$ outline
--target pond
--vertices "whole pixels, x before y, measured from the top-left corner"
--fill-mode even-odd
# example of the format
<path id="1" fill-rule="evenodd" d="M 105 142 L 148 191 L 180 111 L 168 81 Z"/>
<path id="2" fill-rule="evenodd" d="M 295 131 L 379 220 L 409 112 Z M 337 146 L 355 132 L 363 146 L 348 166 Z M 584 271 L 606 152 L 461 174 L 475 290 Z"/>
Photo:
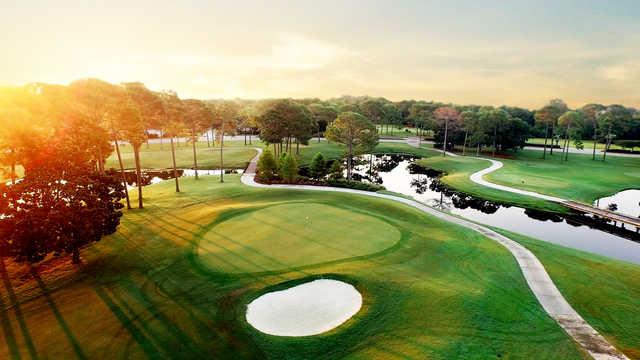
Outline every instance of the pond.
<path id="1" fill-rule="evenodd" d="M 605 209 L 633 217 L 640 217 L 640 189 L 631 189 L 622 191 L 610 196 L 598 199 L 593 205 L 600 208 Z"/>
<path id="2" fill-rule="evenodd" d="M 640 236 L 633 231 L 619 228 L 600 220 L 581 214 L 562 216 L 496 203 L 453 191 L 440 183 L 437 172 L 417 166 L 414 162 L 415 157 L 404 155 L 385 155 L 372 157 L 373 169 L 371 177 L 369 173 L 369 154 L 356 158 L 355 174 L 354 178 L 383 185 L 388 190 L 410 196 L 419 201 L 476 222 L 501 228 L 549 242 L 614 258 L 640 264 Z"/>

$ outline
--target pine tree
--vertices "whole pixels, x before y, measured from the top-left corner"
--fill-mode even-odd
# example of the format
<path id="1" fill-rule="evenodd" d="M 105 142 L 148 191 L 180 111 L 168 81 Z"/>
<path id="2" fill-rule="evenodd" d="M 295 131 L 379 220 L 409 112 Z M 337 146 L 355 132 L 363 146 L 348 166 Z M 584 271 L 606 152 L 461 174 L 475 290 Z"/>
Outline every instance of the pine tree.
<path id="1" fill-rule="evenodd" d="M 257 168 L 257 175 L 260 180 L 270 181 L 274 179 L 277 175 L 278 171 L 278 167 L 274 158 L 271 152 L 267 148 L 262 154 L 258 161 Z"/>
<path id="2" fill-rule="evenodd" d="M 317 179 L 323 179 L 326 174 L 326 162 L 322 154 L 323 153 L 316 153 L 311 162 L 310 167 L 310 177 Z"/>
<path id="3" fill-rule="evenodd" d="M 280 171 L 280 175 L 283 180 L 289 183 L 293 183 L 296 181 L 298 174 L 298 165 L 296 160 L 290 153 L 285 153 L 281 160 Z"/>

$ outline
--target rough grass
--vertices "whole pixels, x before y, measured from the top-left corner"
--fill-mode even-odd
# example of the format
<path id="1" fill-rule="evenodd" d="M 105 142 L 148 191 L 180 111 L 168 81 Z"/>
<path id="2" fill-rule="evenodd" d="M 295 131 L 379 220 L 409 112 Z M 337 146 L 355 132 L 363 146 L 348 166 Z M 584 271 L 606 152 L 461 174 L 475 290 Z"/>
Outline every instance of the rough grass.
<path id="1" fill-rule="evenodd" d="M 588 322 L 617 347 L 621 351 L 631 358 L 640 359 L 640 333 L 637 328 L 640 323 L 640 266 L 624 262 L 613 260 L 600 256 L 544 242 L 502 230 L 496 230 L 523 244 L 539 258 L 560 290 L 570 303 Z"/>
<path id="2" fill-rule="evenodd" d="M 489 358 L 566 359 L 586 358 L 564 332 L 545 314 L 526 285 L 514 259 L 504 248 L 479 234 L 436 219 L 397 203 L 348 194 L 248 188 L 239 184 L 238 176 L 228 176 L 226 184 L 219 184 L 216 177 L 184 178 L 182 194 L 175 194 L 169 181 L 146 188 L 146 209 L 127 212 L 117 233 L 82 251 L 83 269 L 74 269 L 66 258 L 50 258 L 33 271 L 5 260 L 7 271 L 1 271 L 1 331 L 0 358 L 188 358 L 270 358 L 277 359 L 398 358 L 485 359 Z M 268 217 L 275 227 L 305 233 L 298 211 L 281 211 L 302 202 L 322 204 L 319 210 L 341 216 L 341 223 L 325 225 L 327 235 L 351 231 L 353 249 L 362 249 L 337 259 L 316 253 L 307 267 L 297 267 L 303 259 L 296 259 L 292 268 L 278 268 L 270 271 L 241 273 L 214 268 L 197 251 L 213 230 L 247 211 L 273 211 Z M 281 338 L 258 333 L 243 320 L 246 304 L 260 294 L 289 281 L 299 282 L 319 276 L 334 276 L 354 284 L 364 296 L 364 308 L 346 324 L 324 335 L 299 338 Z M 371 248 L 362 225 L 381 227 L 402 238 L 393 245 L 378 238 Z M 269 254 L 285 264 L 290 254 L 311 245 L 295 240 L 290 248 Z M 218 261 L 236 264 L 244 253 L 224 248 L 217 253 Z M 272 242 L 289 236 L 280 231 L 272 233 Z M 330 243 L 331 236 L 320 237 L 315 229 L 313 239 Z M 256 233 L 262 231 L 257 218 L 251 223 Z M 245 245 L 255 240 L 236 238 Z"/>

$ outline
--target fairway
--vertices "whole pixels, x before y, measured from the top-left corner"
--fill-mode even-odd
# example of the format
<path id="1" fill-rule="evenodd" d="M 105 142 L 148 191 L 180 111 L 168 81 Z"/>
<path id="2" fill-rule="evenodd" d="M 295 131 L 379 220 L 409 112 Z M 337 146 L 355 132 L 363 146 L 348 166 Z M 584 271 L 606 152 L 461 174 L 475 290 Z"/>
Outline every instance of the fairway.
<path id="1" fill-rule="evenodd" d="M 245 210 L 216 226 L 204 235 L 198 246 L 199 260 L 215 271 L 233 273 L 275 271 L 352 258 L 374 254 L 392 246 L 400 240 L 401 234 L 394 226 L 373 216 L 345 210 L 329 205 L 298 202 Z"/>

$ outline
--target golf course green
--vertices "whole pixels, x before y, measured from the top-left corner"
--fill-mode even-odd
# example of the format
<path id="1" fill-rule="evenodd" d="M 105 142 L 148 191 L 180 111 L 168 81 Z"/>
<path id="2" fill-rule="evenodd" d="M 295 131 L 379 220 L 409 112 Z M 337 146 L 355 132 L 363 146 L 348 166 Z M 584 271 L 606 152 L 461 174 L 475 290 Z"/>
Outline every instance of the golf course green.
<path id="1" fill-rule="evenodd" d="M 340 193 L 248 188 L 240 184 L 238 175 L 229 175 L 225 184 L 220 184 L 217 177 L 184 178 L 182 193 L 175 193 L 170 180 L 145 188 L 146 210 L 127 210 L 117 233 L 82 251 L 83 265 L 75 269 L 67 258 L 49 258 L 34 270 L 4 259 L 2 303 L 2 335 L 1 358 L 94 358 L 108 353 L 112 359 L 129 358 L 307 358 L 548 358 L 581 359 L 586 356 L 543 310 L 528 288 L 513 257 L 504 248 L 480 234 L 434 218 L 409 207 L 386 200 Z M 363 297 L 363 309 L 346 323 L 325 334 L 302 338 L 278 337 L 261 333 L 245 322 L 246 305 L 262 294 L 321 277 L 343 280 L 356 287 Z M 274 244 L 265 257 L 253 252 L 268 247 L 266 240 Z M 246 220 L 252 226 L 242 230 L 241 220 Z M 308 212 L 299 210 L 302 203 L 310 205 Z M 337 220 L 332 225 L 316 217 Z M 284 229 L 277 235 L 268 235 L 276 229 Z"/>

